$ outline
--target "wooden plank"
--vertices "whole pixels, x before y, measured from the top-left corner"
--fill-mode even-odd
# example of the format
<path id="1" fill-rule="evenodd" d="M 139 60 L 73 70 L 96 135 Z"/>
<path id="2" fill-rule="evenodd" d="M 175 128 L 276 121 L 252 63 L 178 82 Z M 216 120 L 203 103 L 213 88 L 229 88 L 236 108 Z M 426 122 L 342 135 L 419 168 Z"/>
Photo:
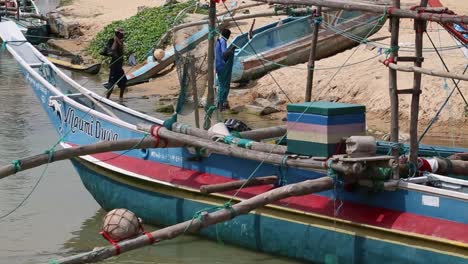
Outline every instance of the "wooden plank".
<path id="1" fill-rule="evenodd" d="M 258 177 L 245 180 L 240 180 L 223 183 L 218 184 L 202 185 L 200 188 L 200 192 L 208 194 L 211 193 L 220 192 L 231 191 L 252 186 L 256 186 L 265 185 L 275 184 L 278 180 L 278 176 L 266 176 L 262 177 Z"/>
<path id="2" fill-rule="evenodd" d="M 445 72 L 432 70 L 414 66 L 405 66 L 399 65 L 395 63 L 385 63 L 388 67 L 397 71 L 419 73 L 427 75 L 439 77 L 443 78 L 458 79 L 456 80 L 468 81 L 468 75 L 462 74 L 456 74 L 449 72 Z M 383 59 L 379 59 L 379 61 L 384 62 Z M 400 62 L 401 57 L 397 58 Z M 413 62 L 417 62 L 419 61 L 415 61 Z"/>
<path id="3" fill-rule="evenodd" d="M 468 24 L 468 16 L 462 16 L 443 14 L 422 13 L 407 9 L 390 8 L 386 5 L 377 5 L 369 3 L 352 3 L 348 1 L 332 0 L 254 0 L 252 1 L 263 2 L 272 4 L 297 5 L 320 6 L 339 9 L 360 11 L 381 14 L 388 14 L 392 16 L 396 16 L 402 18 L 407 18 L 430 21 L 445 23 L 461 23 Z"/>

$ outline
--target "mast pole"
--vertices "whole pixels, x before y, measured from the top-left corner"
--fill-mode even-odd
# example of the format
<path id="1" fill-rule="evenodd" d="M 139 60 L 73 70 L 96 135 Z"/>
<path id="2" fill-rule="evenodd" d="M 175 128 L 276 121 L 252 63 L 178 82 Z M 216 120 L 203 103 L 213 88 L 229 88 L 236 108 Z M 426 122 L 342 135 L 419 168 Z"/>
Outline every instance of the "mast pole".
<path id="1" fill-rule="evenodd" d="M 391 118 L 390 137 L 390 141 L 398 145 L 399 139 L 399 102 L 397 90 L 397 71 L 393 69 L 389 68 L 389 86 L 390 102 Z M 400 19 L 395 16 L 390 16 L 390 29 L 391 33 L 390 50 L 388 61 L 392 61 L 396 62 L 398 55 L 399 35 L 399 29 Z M 399 168 L 394 168 L 393 179 L 399 179 Z M 398 158 L 399 154 L 399 148 L 392 148 L 392 155 Z M 393 0 L 392 3 L 394 8 L 400 8 L 400 0 Z"/>
<path id="2" fill-rule="evenodd" d="M 212 106 L 214 106 L 214 55 L 215 57 L 214 51 L 215 47 L 214 44 L 214 40 L 215 34 L 214 34 L 216 26 L 216 5 L 215 0 L 210 0 L 209 11 L 209 24 L 208 47 L 208 54 L 207 58 L 208 62 L 208 71 L 207 75 L 208 89 L 206 104 L 205 108 L 207 109 Z"/>
<path id="3" fill-rule="evenodd" d="M 308 64 L 308 71 L 306 89 L 305 100 L 306 102 L 310 102 L 311 100 L 313 84 L 314 70 L 315 64 L 316 50 L 318 38 L 318 35 L 320 27 L 321 12 L 322 8 L 320 5 L 319 7 L 317 7 L 316 11 L 313 17 L 314 21 L 313 33 L 311 47 Z"/>
<path id="4" fill-rule="evenodd" d="M 410 162 L 417 165 L 418 151 L 418 130 L 419 105 L 421 90 L 421 76 L 422 74 L 418 72 L 414 72 L 413 91 L 411 103 L 411 109 L 410 116 L 411 114 L 410 125 Z M 414 21 L 415 35 L 415 56 L 414 67 L 421 67 L 423 59 L 423 34 L 426 29 L 426 21 L 418 19 Z M 421 0 L 420 7 L 424 8 L 427 6 L 428 0 Z"/>

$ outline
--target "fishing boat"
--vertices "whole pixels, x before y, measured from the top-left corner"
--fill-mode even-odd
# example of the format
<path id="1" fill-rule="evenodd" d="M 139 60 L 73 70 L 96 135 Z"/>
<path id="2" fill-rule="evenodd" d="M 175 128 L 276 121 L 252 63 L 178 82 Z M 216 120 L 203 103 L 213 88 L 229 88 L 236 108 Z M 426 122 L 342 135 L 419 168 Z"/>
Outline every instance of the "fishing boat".
<path id="1" fill-rule="evenodd" d="M 182 124 L 169 126 L 178 137 L 192 140 L 192 144 L 210 144 L 217 147 L 214 153 L 197 151 L 160 137 L 160 131 L 166 131 L 167 121 L 148 116 L 106 99 L 86 89 L 63 73 L 28 42 L 11 22 L 0 23 L 0 37 L 5 41 L 7 49 L 19 63 L 25 79 L 29 83 L 57 131 L 62 147 L 69 148 L 104 141 L 114 141 L 124 139 L 142 139 L 152 135 L 157 143 L 153 148 L 129 150 L 88 155 L 72 159 L 73 164 L 87 190 L 104 209 L 128 208 L 149 224 L 168 226 L 192 219 L 204 218 L 198 212 L 210 209 L 228 208 L 226 204 L 242 201 L 277 187 L 320 178 L 330 172 L 331 167 L 323 166 L 332 162 L 285 152 L 283 146 L 273 148 L 268 144 L 253 140 L 232 146 L 232 138 L 214 142 L 203 137 L 194 137 L 186 134 L 190 127 Z M 466 263 L 468 259 L 468 195 L 465 191 L 468 185 L 466 180 L 431 174 L 388 182 L 395 188 L 386 188 L 387 181 L 379 190 L 366 187 L 345 188 L 336 181 L 333 190 L 287 198 L 267 205 L 220 225 L 203 228 L 201 235 L 250 249 L 317 263 L 374 263 L 378 261 L 388 263 Z M 280 180 L 274 185 L 263 185 L 216 193 L 207 194 L 200 191 L 201 186 L 275 174 Z M 468 151 L 464 149 L 439 148 L 432 146 L 433 151 L 443 150 L 444 155 Z M 396 146 L 381 144 L 385 153 Z M 236 155 L 241 150 L 252 155 L 248 156 Z M 265 151 L 254 150 L 255 145 L 269 150 Z M 151 135 L 140 128 L 150 127 Z M 222 149 L 229 149 L 231 154 L 222 153 Z M 266 159 L 257 159 L 258 154 Z"/>
<path id="2" fill-rule="evenodd" d="M 51 58 L 50 56 L 46 58 L 51 62 L 59 67 L 73 71 L 86 73 L 91 74 L 98 74 L 100 70 L 101 66 L 101 64 L 92 64 L 88 65 L 78 64 L 74 64 L 70 61 L 52 57 Z"/>
<path id="3" fill-rule="evenodd" d="M 7 0 L 5 1 L 0 1 L 0 20 L 7 21 L 12 21 L 16 23 L 18 27 L 21 31 L 31 43 L 35 44 L 39 44 L 47 41 L 47 37 L 49 34 L 49 30 L 46 22 L 40 19 L 41 16 L 35 2 L 31 0 L 24 1 L 23 5 L 19 4 L 19 1 L 13 1 Z"/>
<path id="4" fill-rule="evenodd" d="M 252 31 L 236 36 L 229 45 L 236 47 L 232 76 L 232 82 L 242 82 L 258 78 L 270 71 L 280 67 L 294 65 L 307 62 L 311 43 L 313 18 L 309 16 L 300 16 L 298 17 L 288 17 L 276 22 L 265 25 Z M 328 10 L 324 16 L 324 23 L 331 26 L 320 30 L 317 49 L 317 59 L 329 57 L 357 45 L 357 43 L 339 33 L 353 34 L 361 38 L 369 37 L 380 29 L 385 21 L 378 16 L 360 12 Z M 184 53 L 194 48 L 199 43 L 208 37 L 208 26 L 204 26 L 201 30 L 197 32 L 171 50 L 167 51 L 163 59 L 155 61 L 153 56 L 149 56 L 146 62 L 138 67 L 135 71 L 127 75 L 129 85 L 144 82 L 155 76 L 175 61 L 177 54 Z M 251 39 L 248 34 L 254 35 Z"/>
<path id="5" fill-rule="evenodd" d="M 304 17 L 289 17 L 273 23 L 266 25 L 255 30 L 251 33 L 247 32 L 234 38 L 230 45 L 236 47 L 232 72 L 232 82 L 244 82 L 261 77 L 270 71 L 281 67 L 294 65 L 306 62 L 308 61 L 311 46 L 312 36 L 312 25 L 315 19 L 310 16 Z M 371 14 L 353 11 L 339 10 L 327 10 L 323 16 L 323 21 L 317 21 L 326 25 L 319 31 L 316 55 L 317 60 L 329 57 L 358 45 L 356 42 L 344 36 L 344 34 L 348 34 L 356 36 L 359 38 L 368 38 L 379 30 L 385 21 L 379 16 Z M 250 39 L 249 34 L 253 34 Z"/>
<path id="6" fill-rule="evenodd" d="M 147 58 L 146 62 L 137 66 L 135 70 L 127 75 L 127 85 L 134 85 L 139 83 L 146 82 L 150 79 L 154 77 L 159 73 L 175 62 L 176 60 L 177 53 L 184 53 L 193 48 L 208 37 L 208 27 L 204 26 L 201 30 L 192 35 L 181 43 L 174 46 L 176 47 L 165 52 L 164 57 L 158 61 L 154 59 L 152 55 Z"/>

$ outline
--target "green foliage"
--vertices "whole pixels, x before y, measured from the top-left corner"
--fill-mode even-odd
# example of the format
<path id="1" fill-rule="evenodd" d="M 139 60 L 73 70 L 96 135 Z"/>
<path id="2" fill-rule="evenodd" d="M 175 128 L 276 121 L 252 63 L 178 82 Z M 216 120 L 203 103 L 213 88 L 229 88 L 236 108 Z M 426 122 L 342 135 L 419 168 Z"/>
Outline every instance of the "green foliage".
<path id="1" fill-rule="evenodd" d="M 127 59 L 129 54 L 134 53 L 138 62 L 144 61 L 151 51 L 155 44 L 164 33 L 176 24 L 181 23 L 186 13 L 182 15 L 175 21 L 179 12 L 187 8 L 186 12 L 194 11 L 195 7 L 192 1 L 189 2 L 151 8 L 147 8 L 140 12 L 136 15 L 124 20 L 115 21 L 107 26 L 95 36 L 90 45 L 88 50 L 93 57 L 102 62 L 109 62 L 109 58 L 99 55 L 100 50 L 104 47 L 109 39 L 113 38 L 115 29 L 120 28 L 124 29 L 125 33 L 124 43 L 125 45 L 125 58 Z"/>

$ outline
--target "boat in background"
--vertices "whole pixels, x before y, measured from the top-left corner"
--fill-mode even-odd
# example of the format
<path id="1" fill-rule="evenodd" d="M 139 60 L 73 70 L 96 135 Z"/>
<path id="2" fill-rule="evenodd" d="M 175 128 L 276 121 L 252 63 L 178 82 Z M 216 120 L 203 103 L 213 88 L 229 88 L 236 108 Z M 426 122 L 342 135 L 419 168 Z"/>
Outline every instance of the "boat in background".
<path id="1" fill-rule="evenodd" d="M 172 64 L 175 63 L 176 59 L 177 53 L 184 53 L 191 50 L 208 37 L 208 26 L 203 26 L 202 29 L 197 32 L 189 37 L 180 44 L 175 45 L 175 49 L 173 48 L 165 52 L 164 56 L 161 60 L 157 61 L 154 58 L 152 54 L 147 57 L 147 61 L 145 63 L 138 65 L 134 71 L 126 75 L 127 79 L 127 85 L 134 85 L 139 83 L 146 82 L 150 79 L 154 77 L 159 73 Z"/>
<path id="2" fill-rule="evenodd" d="M 86 73 L 91 74 L 98 74 L 101 68 L 101 64 L 91 64 L 87 65 L 79 64 L 75 64 L 72 62 L 68 60 L 56 58 L 48 56 L 47 59 L 51 62 L 59 67 L 69 70 L 73 71 Z"/>
<path id="3" fill-rule="evenodd" d="M 255 250 L 316 263 L 355 263 L 366 264 L 380 262 L 385 255 L 385 263 L 413 263 L 417 264 L 438 263 L 465 264 L 468 260 L 468 194 L 462 191 L 468 188 L 468 181 L 446 177 L 431 176 L 433 181 L 448 181 L 447 188 L 442 185 L 426 185 L 401 179 L 402 187 L 392 190 L 357 187 L 350 189 L 338 186 L 333 190 L 284 199 L 279 202 L 270 204 L 218 226 L 207 227 L 200 232 L 203 236 Z M 146 223 L 165 226 L 172 225 L 195 218 L 194 213 L 209 208 L 221 208 L 229 202 L 238 202 L 273 189 L 273 185 L 257 186 L 219 193 L 205 194 L 200 192 L 200 185 L 231 182 L 252 177 L 275 175 L 282 180 L 278 185 L 296 183 L 319 178 L 327 174 L 327 170 L 307 169 L 270 162 L 258 161 L 244 157 L 234 157 L 218 153 L 206 154 L 195 152 L 186 147 L 173 146 L 166 148 L 134 149 L 118 152 L 109 152 L 75 158 L 72 162 L 87 190 L 104 209 L 127 208 L 137 214 Z M 57 131 L 61 146 L 67 148 L 105 141 L 145 138 L 148 134 L 139 129 L 137 125 L 153 126 L 152 135 L 158 136 L 157 130 L 164 125 L 164 121 L 138 112 L 102 97 L 86 89 L 63 73 L 29 43 L 24 38 L 13 23 L 0 23 L 0 35 L 6 42 L 6 48 L 18 62 L 24 75 Z M 284 154 L 282 159 L 297 159 L 297 155 Z M 303 162 L 318 162 L 311 158 L 299 158 Z M 225 147 L 229 147 L 228 143 L 217 142 Z M 114 114 L 109 116 L 104 109 Z"/>
<path id="4" fill-rule="evenodd" d="M 249 33 L 245 33 L 234 38 L 230 45 L 236 47 L 231 82 L 244 82 L 261 77 L 270 71 L 285 66 L 290 66 L 307 62 L 311 48 L 312 34 L 314 19 L 309 16 L 304 17 L 289 17 L 253 30 L 253 37 L 249 40 Z M 336 10 L 327 10 L 323 15 L 323 22 L 326 26 L 319 29 L 316 60 L 329 57 L 358 45 L 359 43 L 342 34 L 352 35 L 364 39 L 376 33 L 385 22 L 381 16 L 356 11 Z"/>
<path id="5" fill-rule="evenodd" d="M 27 40 L 33 44 L 38 44 L 42 43 L 47 42 L 49 34 L 49 28 L 47 24 L 44 20 L 40 19 L 41 16 L 39 11 L 35 2 L 31 0 L 22 1 L 2 0 L 0 3 L 0 21 L 13 21 L 17 25 L 21 32 L 25 35 Z M 20 2 L 25 4 L 23 6 Z"/>

